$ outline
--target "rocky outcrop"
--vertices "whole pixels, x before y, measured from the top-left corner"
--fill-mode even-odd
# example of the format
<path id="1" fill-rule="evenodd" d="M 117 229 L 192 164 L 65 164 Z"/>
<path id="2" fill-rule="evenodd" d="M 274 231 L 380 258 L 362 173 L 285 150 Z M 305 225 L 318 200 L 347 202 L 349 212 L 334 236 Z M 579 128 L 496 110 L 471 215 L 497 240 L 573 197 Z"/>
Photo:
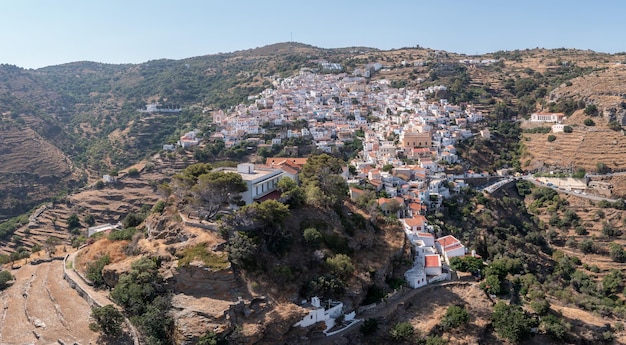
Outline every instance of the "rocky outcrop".
<path id="1" fill-rule="evenodd" d="M 202 266 L 198 263 L 196 264 L 192 263 L 190 265 L 174 269 L 173 275 L 169 281 L 166 281 L 167 285 L 172 287 L 174 292 L 197 296 L 211 296 L 214 298 L 226 297 L 227 299 L 239 290 L 231 267 L 219 270 L 212 270 Z"/>
<path id="2" fill-rule="evenodd" d="M 105 282 L 108 286 L 113 287 L 117 284 L 121 275 L 127 273 L 131 270 L 131 263 L 137 259 L 133 257 L 116 263 L 110 264 L 104 267 L 102 272 L 103 276 Z"/>

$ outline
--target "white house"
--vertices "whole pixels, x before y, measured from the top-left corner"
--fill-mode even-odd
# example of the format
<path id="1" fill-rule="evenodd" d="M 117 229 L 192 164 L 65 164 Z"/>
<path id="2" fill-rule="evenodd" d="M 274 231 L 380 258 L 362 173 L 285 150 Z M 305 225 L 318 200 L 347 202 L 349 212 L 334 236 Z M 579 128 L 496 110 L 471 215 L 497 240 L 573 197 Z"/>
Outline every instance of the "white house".
<path id="1" fill-rule="evenodd" d="M 441 259 L 440 255 L 436 254 L 427 254 L 424 258 L 424 271 L 426 275 L 437 276 L 441 275 L 442 273 L 442 266 Z"/>
<path id="2" fill-rule="evenodd" d="M 409 286 L 413 288 L 418 288 L 427 285 L 428 281 L 427 280 L 426 274 L 422 265 L 417 263 L 410 269 L 405 272 L 404 276 Z"/>
<path id="3" fill-rule="evenodd" d="M 557 133 L 564 132 L 564 129 L 565 125 L 563 124 L 555 124 L 551 126 L 551 128 L 553 133 Z"/>
<path id="4" fill-rule="evenodd" d="M 277 183 L 284 174 L 283 170 L 279 169 L 260 167 L 256 168 L 254 164 L 248 163 L 241 163 L 235 168 L 221 168 L 222 171 L 229 172 L 235 172 L 241 175 L 243 181 L 247 184 L 248 190 L 242 194 L 242 199 L 246 204 L 250 204 L 255 201 L 277 190 Z"/>
<path id="5" fill-rule="evenodd" d="M 452 235 L 448 235 L 443 237 L 439 238 L 435 241 L 435 246 L 437 250 L 443 257 L 446 263 L 449 264 L 449 259 L 453 257 L 464 256 L 466 253 L 466 249 L 462 243 Z"/>
<path id="6" fill-rule="evenodd" d="M 416 233 L 419 232 L 425 232 L 426 230 L 426 224 L 427 222 L 425 217 L 421 215 L 417 215 L 411 218 L 404 218 L 400 220 L 403 224 L 406 232 Z"/>
<path id="7" fill-rule="evenodd" d="M 310 305 L 306 304 L 306 301 L 303 301 L 305 306 L 309 307 L 310 311 L 301 321 L 297 322 L 294 326 L 307 327 L 319 322 L 325 322 L 326 328 L 327 330 L 331 328 L 335 325 L 335 319 L 341 315 L 343 311 L 343 303 L 336 301 L 328 300 L 328 309 L 323 308 L 320 300 L 317 296 L 311 298 Z"/>
<path id="8" fill-rule="evenodd" d="M 535 113 L 531 114 L 531 122 L 553 122 L 560 123 L 564 117 L 565 115 L 562 113 Z"/>
<path id="9" fill-rule="evenodd" d="M 415 235 L 415 240 L 423 241 L 424 245 L 430 247 L 434 247 L 434 235 L 430 233 L 426 232 L 417 232 Z"/>

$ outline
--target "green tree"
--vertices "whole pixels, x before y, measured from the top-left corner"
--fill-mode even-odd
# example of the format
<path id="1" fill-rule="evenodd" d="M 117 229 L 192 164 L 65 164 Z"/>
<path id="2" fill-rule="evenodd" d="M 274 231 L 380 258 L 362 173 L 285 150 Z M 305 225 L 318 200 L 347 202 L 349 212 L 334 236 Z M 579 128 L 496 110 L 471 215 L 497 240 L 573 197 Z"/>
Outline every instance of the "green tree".
<path id="1" fill-rule="evenodd" d="M 347 182 L 339 175 L 343 172 L 344 162 L 327 154 L 322 154 L 309 157 L 300 174 L 300 179 L 306 195 L 306 200 L 316 206 L 328 207 L 338 205 L 346 198 L 348 190 Z"/>
<path id="2" fill-rule="evenodd" d="M 411 339 L 415 334 L 415 330 L 413 326 L 408 322 L 401 322 L 396 324 L 390 329 L 389 333 L 391 337 L 394 341 L 407 341 Z"/>
<path id="3" fill-rule="evenodd" d="M 73 213 L 75 214 L 72 214 L 68 217 L 67 222 L 68 229 L 71 230 L 77 228 L 81 226 L 80 221 L 77 214 Z"/>
<path id="4" fill-rule="evenodd" d="M 565 323 L 559 318 L 553 315 L 547 315 L 541 318 L 541 325 L 545 332 L 550 335 L 553 339 L 561 341 L 564 340 L 570 325 Z"/>
<path id="5" fill-rule="evenodd" d="M 124 317 L 122 313 L 111 304 L 101 307 L 92 307 L 91 312 L 91 317 L 95 320 L 88 326 L 94 331 L 102 331 L 106 335 L 115 337 L 122 334 L 122 326 L 124 322 Z"/>
<path id="6" fill-rule="evenodd" d="M 492 315 L 492 319 L 493 325 L 499 337 L 503 338 L 515 343 L 527 338 L 530 334 L 532 323 L 526 316 L 521 307 L 514 305 L 509 305 L 501 301 L 494 306 L 494 311 Z"/>
<path id="7" fill-rule="evenodd" d="M 285 176 L 278 181 L 277 188 L 281 193 L 280 201 L 287 204 L 293 208 L 298 207 L 304 203 L 305 199 L 304 191 L 302 189 L 294 180 L 289 177 Z"/>
<path id="8" fill-rule="evenodd" d="M 495 295 L 499 295 L 503 292 L 502 285 L 500 279 L 497 275 L 493 274 L 487 276 L 485 280 L 481 282 L 480 287 L 484 290 L 489 294 Z"/>
<path id="9" fill-rule="evenodd" d="M 624 277 L 620 270 L 612 269 L 608 274 L 604 276 L 601 282 L 601 289 L 604 295 L 607 296 L 615 295 L 622 292 L 624 288 L 624 280 L 623 282 Z"/>
<path id="10" fill-rule="evenodd" d="M 308 296 L 318 296 L 323 299 L 335 298 L 339 298 L 343 294 L 345 290 L 345 284 L 341 280 L 334 276 L 330 275 L 324 275 L 310 281 L 307 286 Z"/>
<path id="11" fill-rule="evenodd" d="M 193 186 L 191 190 L 194 197 L 194 203 L 200 207 L 202 213 L 207 219 L 211 219 L 215 217 L 222 206 L 227 202 L 234 201 L 236 196 L 248 189 L 240 174 L 232 172 L 214 171 L 199 176 L 197 184 Z"/>
<path id="12" fill-rule="evenodd" d="M 122 226 L 123 224 L 124 228 L 135 227 L 139 225 L 143 222 L 145 218 L 144 214 L 133 212 L 131 212 L 126 215 L 122 221 Z"/>
<path id="13" fill-rule="evenodd" d="M 571 133 L 573 132 L 573 128 L 570 126 L 564 126 L 563 131 L 565 133 Z"/>
<path id="14" fill-rule="evenodd" d="M 550 304 L 546 299 L 542 298 L 543 299 L 533 300 L 530 304 L 530 306 L 537 314 L 542 315 L 546 315 L 550 309 Z"/>
<path id="15" fill-rule="evenodd" d="M 338 254 L 333 257 L 326 259 L 326 264 L 328 265 L 332 272 L 341 277 L 346 277 L 350 275 L 354 272 L 355 268 L 352 262 L 350 257 L 344 254 Z"/>
<path id="16" fill-rule="evenodd" d="M 117 284 L 111 293 L 113 300 L 125 309 L 131 315 L 140 315 L 144 313 L 148 303 L 154 299 L 157 295 L 157 287 L 161 282 L 161 278 L 158 272 L 156 263 L 147 256 L 136 261 L 131 264 L 131 269 L 128 273 L 121 276 Z"/>
<path id="17" fill-rule="evenodd" d="M 255 268 L 257 263 L 255 258 L 258 248 L 254 240 L 243 233 L 237 232 L 234 236 L 230 238 L 227 246 L 228 256 L 230 261 L 244 269 L 250 270 Z"/>
<path id="18" fill-rule="evenodd" d="M 547 137 L 547 141 L 550 142 L 552 142 L 556 140 L 556 136 L 554 135 L 550 135 Z"/>
<path id="19" fill-rule="evenodd" d="M 463 256 L 461 257 L 454 257 L 450 259 L 450 267 L 454 270 L 465 272 L 469 272 L 473 274 L 479 273 L 484 268 L 484 264 L 482 259 L 471 256 Z"/>
<path id="20" fill-rule="evenodd" d="M 599 113 L 597 106 L 594 104 L 590 104 L 586 106 L 583 113 L 589 116 L 597 116 Z"/>
<path id="21" fill-rule="evenodd" d="M 83 220 L 88 226 L 92 226 L 95 224 L 96 220 L 94 215 L 90 213 L 86 215 L 85 215 L 83 219 Z"/>
<path id="22" fill-rule="evenodd" d="M 626 262 L 626 252 L 622 247 L 622 246 L 616 243 L 610 243 L 609 246 L 609 254 L 611 258 L 613 261 L 621 263 Z"/>
<path id="23" fill-rule="evenodd" d="M 100 257 L 92 263 L 87 263 L 87 278 L 93 283 L 94 287 L 99 288 L 106 286 L 106 284 L 102 272 L 104 267 L 110 263 L 110 256 L 107 254 Z"/>
<path id="24" fill-rule="evenodd" d="M 591 119 L 588 118 L 583 121 L 585 122 L 583 122 L 585 126 L 595 126 L 595 122 Z"/>

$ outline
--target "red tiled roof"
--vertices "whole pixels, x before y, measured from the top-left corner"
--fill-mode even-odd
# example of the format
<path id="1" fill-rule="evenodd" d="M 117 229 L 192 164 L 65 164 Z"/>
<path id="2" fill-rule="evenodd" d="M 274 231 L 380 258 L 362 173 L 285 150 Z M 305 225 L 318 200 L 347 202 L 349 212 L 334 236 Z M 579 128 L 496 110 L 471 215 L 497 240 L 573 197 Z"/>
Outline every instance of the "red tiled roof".
<path id="1" fill-rule="evenodd" d="M 425 258 L 425 267 L 440 267 L 441 265 L 441 263 L 439 255 L 426 255 Z"/>
<path id="2" fill-rule="evenodd" d="M 427 237 L 434 238 L 433 234 L 429 233 L 422 232 L 418 232 L 417 235 L 417 236 L 422 237 Z"/>
<path id="3" fill-rule="evenodd" d="M 426 220 L 426 219 L 424 216 L 418 215 L 412 218 L 406 218 L 402 220 L 409 226 L 412 227 L 416 226 L 417 227 L 421 227 L 425 224 Z"/>
<path id="4" fill-rule="evenodd" d="M 447 252 L 460 248 L 464 248 L 464 247 L 461 243 L 457 243 L 450 246 L 444 248 L 444 251 Z"/>
<path id="5" fill-rule="evenodd" d="M 453 236 L 452 235 L 448 235 L 437 239 L 436 241 L 444 248 L 448 247 L 449 246 L 457 244 L 457 243 L 460 244 L 460 241 Z"/>

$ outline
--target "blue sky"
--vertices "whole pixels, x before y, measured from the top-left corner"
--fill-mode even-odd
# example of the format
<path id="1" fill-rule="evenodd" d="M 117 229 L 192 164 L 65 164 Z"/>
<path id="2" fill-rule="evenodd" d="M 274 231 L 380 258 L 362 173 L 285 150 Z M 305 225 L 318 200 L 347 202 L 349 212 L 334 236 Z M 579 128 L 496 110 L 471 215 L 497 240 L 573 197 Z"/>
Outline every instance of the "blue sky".
<path id="1" fill-rule="evenodd" d="M 161 58 L 178 59 L 195 56 L 248 49 L 291 40 L 325 48 L 360 46 L 388 49 L 420 45 L 424 47 L 468 54 L 539 47 L 588 49 L 612 53 L 626 51 L 626 22 L 622 18 L 626 10 L 626 0 L 577 1 L 573 0 L 498 0 L 451 0 L 443 1 L 401 0 L 371 1 L 336 0 L 332 1 L 230 0 L 219 1 L 207 0 L 107 0 L 3 0 L 0 4 L 0 62 L 27 68 L 33 68 L 85 60 L 109 63 L 138 63 Z"/>

